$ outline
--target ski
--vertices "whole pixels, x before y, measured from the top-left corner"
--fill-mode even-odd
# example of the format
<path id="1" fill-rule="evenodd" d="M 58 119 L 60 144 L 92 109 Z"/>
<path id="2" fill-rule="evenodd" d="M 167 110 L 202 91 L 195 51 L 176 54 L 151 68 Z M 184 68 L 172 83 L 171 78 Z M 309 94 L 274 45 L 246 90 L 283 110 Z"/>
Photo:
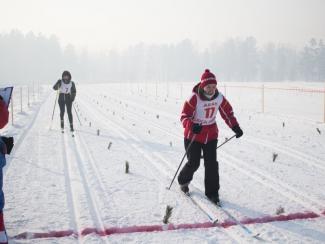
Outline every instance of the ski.
<path id="1" fill-rule="evenodd" d="M 204 213 L 213 224 L 216 224 L 218 221 L 218 219 L 214 219 L 206 210 L 202 208 L 202 206 L 198 203 L 193 198 L 188 191 L 188 193 L 186 193 L 180 190 L 183 195 L 187 198 L 196 206 Z"/>
<path id="2" fill-rule="evenodd" d="M 256 234 L 251 231 L 248 227 L 243 224 L 233 216 L 230 212 L 223 208 L 221 204 L 216 204 L 216 203 L 211 201 L 211 200 L 207 198 L 212 204 L 226 215 L 227 215 L 227 217 L 233 221 L 243 230 L 251 237 L 260 241 L 264 241 L 265 240 L 260 237 L 260 233 L 256 233 Z"/>
<path id="3" fill-rule="evenodd" d="M 260 233 L 253 233 L 248 227 L 243 224 L 235 217 L 228 211 L 224 208 L 223 207 L 221 203 L 217 204 L 206 197 L 207 200 L 215 207 L 220 211 L 222 212 L 237 225 L 251 238 L 255 239 L 259 241 L 265 241 L 264 239 L 260 237 Z M 191 200 L 191 202 L 199 208 L 209 219 L 213 224 L 216 224 L 218 221 L 218 219 L 215 220 L 201 205 L 200 203 L 199 203 L 192 197 L 190 192 L 186 193 L 180 190 L 182 193 L 184 195 Z"/>

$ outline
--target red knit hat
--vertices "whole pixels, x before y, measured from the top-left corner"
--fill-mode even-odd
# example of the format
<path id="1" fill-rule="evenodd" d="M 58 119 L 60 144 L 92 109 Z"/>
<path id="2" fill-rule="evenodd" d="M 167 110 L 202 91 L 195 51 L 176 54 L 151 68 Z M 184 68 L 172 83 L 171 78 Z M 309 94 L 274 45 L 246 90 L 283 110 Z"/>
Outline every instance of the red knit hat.
<path id="1" fill-rule="evenodd" d="M 202 74 L 201 78 L 201 82 L 199 86 L 199 87 L 203 89 L 206 85 L 211 84 L 217 84 L 217 81 L 215 75 L 212 73 L 211 73 L 209 69 L 206 69 L 204 73 Z"/>

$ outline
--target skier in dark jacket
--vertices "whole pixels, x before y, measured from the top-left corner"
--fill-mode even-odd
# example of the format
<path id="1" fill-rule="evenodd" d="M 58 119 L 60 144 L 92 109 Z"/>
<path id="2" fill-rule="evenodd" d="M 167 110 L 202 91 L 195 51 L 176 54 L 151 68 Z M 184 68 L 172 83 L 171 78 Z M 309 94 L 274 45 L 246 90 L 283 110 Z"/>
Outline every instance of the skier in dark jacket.
<path id="1" fill-rule="evenodd" d="M 63 131 L 64 127 L 64 118 L 65 108 L 66 106 L 70 125 L 70 129 L 72 132 L 74 131 L 73 124 L 72 108 L 72 104 L 76 96 L 76 89 L 75 84 L 71 79 L 71 75 L 69 71 L 64 71 L 62 75 L 62 79 L 57 81 L 55 85 L 53 87 L 54 90 L 58 90 L 59 94 L 58 102 L 60 109 L 60 119 L 61 123 L 60 123 L 62 131 Z"/>
<path id="2" fill-rule="evenodd" d="M 178 177 L 178 181 L 183 192 L 188 193 L 190 188 L 188 186 L 191 181 L 196 170 L 199 168 L 201 155 L 201 151 L 203 151 L 205 170 L 205 195 L 212 201 L 217 204 L 219 204 L 219 172 L 216 152 L 216 148 L 218 137 L 218 128 L 216 122 L 216 116 L 218 111 L 225 122 L 235 133 L 237 138 L 241 137 L 243 133 L 233 113 L 232 107 L 228 101 L 217 89 L 217 81 L 213 73 L 206 69 L 201 78 L 201 82 L 194 87 L 191 97 L 185 103 L 182 110 L 181 119 L 184 129 L 184 137 L 185 147 L 187 149 L 193 139 L 193 142 L 190 147 L 187 155 L 188 161 L 181 171 Z"/>

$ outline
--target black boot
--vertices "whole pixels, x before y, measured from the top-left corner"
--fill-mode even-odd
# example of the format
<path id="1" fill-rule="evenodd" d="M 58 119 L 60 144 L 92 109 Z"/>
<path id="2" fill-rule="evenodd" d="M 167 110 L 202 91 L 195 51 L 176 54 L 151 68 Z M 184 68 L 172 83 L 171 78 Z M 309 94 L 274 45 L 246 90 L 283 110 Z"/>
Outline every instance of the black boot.
<path id="1" fill-rule="evenodd" d="M 188 185 L 190 184 L 182 184 L 184 185 L 180 185 L 180 187 L 181 191 L 182 191 L 186 194 L 190 193 L 189 192 L 189 188 Z"/>
<path id="2" fill-rule="evenodd" d="M 213 194 L 215 195 L 207 196 L 210 201 L 219 206 L 221 206 L 219 198 L 219 195 L 217 194 Z"/>
<path id="3" fill-rule="evenodd" d="M 64 120 L 61 120 L 60 124 L 62 132 L 64 129 Z"/>
<path id="4" fill-rule="evenodd" d="M 70 124 L 70 128 L 71 132 L 74 132 L 73 124 Z"/>

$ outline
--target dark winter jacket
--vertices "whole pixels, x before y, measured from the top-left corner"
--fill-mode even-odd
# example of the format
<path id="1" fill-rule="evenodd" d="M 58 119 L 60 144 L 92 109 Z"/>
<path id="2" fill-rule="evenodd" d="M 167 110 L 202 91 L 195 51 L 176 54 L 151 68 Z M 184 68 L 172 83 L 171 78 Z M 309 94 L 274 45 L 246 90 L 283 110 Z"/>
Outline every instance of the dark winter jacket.
<path id="1" fill-rule="evenodd" d="M 73 102 L 76 96 L 76 87 L 74 82 L 73 81 L 69 81 L 67 84 L 62 81 L 64 80 L 58 80 L 53 87 L 54 90 L 59 90 L 59 100 L 65 99 L 64 100 L 68 99 Z M 70 85 L 71 82 L 71 87 L 69 91 L 64 91 L 64 90 L 60 88 L 63 87 L 67 85 Z"/>

